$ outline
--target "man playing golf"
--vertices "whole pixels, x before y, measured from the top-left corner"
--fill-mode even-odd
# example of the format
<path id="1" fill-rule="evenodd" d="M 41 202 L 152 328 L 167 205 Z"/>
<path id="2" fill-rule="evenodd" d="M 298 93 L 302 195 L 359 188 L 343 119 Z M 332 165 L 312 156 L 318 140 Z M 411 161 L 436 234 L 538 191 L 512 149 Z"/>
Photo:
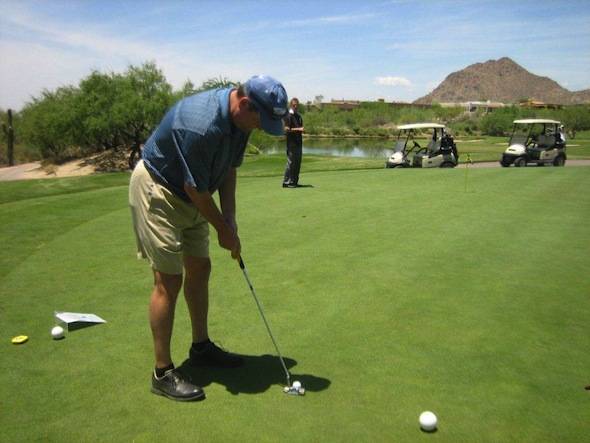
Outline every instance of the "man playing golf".
<path id="1" fill-rule="evenodd" d="M 138 256 L 148 259 L 153 270 L 154 284 L 150 302 L 149 316 L 154 345 L 155 367 L 152 377 L 152 392 L 176 400 L 187 401 L 205 398 L 204 391 L 195 385 L 174 367 L 170 347 L 177 296 L 183 286 L 192 326 L 192 345 L 189 352 L 190 363 L 195 366 L 236 367 L 243 364 L 243 359 L 218 347 L 210 340 L 208 332 L 208 285 L 211 268 L 209 256 L 209 223 L 216 230 L 219 246 L 230 251 L 233 258 L 238 259 L 241 251 L 236 220 L 236 168 L 240 166 L 251 129 L 260 128 L 273 135 L 280 135 L 284 132 L 282 119 L 287 112 L 287 94 L 281 83 L 268 76 L 254 76 L 240 87 L 207 91 L 183 99 L 171 108 L 145 144 L 141 160 L 134 169 L 130 182 L 129 199 L 138 248 Z M 220 209 L 211 196 L 217 191 L 219 195 Z"/>

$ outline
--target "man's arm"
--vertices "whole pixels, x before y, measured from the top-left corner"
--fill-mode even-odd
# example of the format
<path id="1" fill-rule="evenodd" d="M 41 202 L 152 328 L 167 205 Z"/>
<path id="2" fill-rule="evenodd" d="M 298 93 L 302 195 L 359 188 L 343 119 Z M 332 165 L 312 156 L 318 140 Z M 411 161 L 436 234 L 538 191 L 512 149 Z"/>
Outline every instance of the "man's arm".
<path id="1" fill-rule="evenodd" d="M 224 220 L 237 234 L 236 209 L 236 201 L 235 196 L 237 180 L 237 175 L 236 168 L 231 168 L 225 178 L 219 189 L 220 202 L 221 206 L 221 212 Z"/>
<path id="2" fill-rule="evenodd" d="M 240 244 L 236 229 L 226 222 L 223 215 L 219 210 L 212 196 L 209 192 L 199 192 L 192 186 L 185 184 L 183 188 L 193 203 L 206 220 L 216 229 L 218 236 L 218 241 L 220 246 L 225 249 L 230 250 L 232 254 L 232 258 L 238 258 L 240 253 Z M 234 221 L 235 219 L 235 208 L 234 210 Z M 220 197 L 221 200 L 221 192 Z"/>

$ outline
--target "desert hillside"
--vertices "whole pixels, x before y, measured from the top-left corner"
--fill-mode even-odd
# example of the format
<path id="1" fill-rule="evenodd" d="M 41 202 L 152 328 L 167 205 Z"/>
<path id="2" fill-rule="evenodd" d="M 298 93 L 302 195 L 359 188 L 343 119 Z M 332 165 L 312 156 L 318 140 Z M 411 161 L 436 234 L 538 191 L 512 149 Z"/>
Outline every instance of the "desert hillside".
<path id="1" fill-rule="evenodd" d="M 488 100 L 506 103 L 516 103 L 523 99 L 529 99 L 556 104 L 569 104 L 590 103 L 590 89 L 574 92 L 569 91 L 550 78 L 538 76 L 529 72 L 510 58 L 505 57 L 498 60 L 490 60 L 483 63 L 476 63 L 456 72 L 451 73 L 440 85 L 427 95 L 418 99 L 413 103 L 422 104 L 430 104 L 434 102 L 461 102 L 483 100 Z"/>

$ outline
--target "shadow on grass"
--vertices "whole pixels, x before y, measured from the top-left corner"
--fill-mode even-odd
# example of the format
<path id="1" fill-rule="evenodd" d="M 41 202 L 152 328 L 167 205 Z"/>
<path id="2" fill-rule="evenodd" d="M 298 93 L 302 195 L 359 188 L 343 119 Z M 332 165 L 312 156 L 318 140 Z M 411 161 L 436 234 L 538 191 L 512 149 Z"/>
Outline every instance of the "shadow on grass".
<path id="1" fill-rule="evenodd" d="M 286 385 L 286 376 L 282 367 L 279 357 L 270 355 L 255 356 L 251 355 L 242 355 L 245 361 L 243 366 L 236 368 L 216 368 L 191 366 L 187 358 L 178 369 L 189 376 L 197 386 L 205 387 L 213 383 L 217 383 L 225 386 L 227 391 L 235 395 L 243 393 L 248 394 L 262 393 L 275 385 L 282 387 Z M 291 381 L 299 380 L 307 392 L 315 392 L 327 389 L 331 383 L 328 379 L 308 374 L 297 374 L 290 370 L 298 363 L 293 359 L 284 357 L 285 364 L 291 374 Z"/>
<path id="2" fill-rule="evenodd" d="M 425 434 L 433 434 L 438 432 L 438 427 L 432 430 L 426 430 L 422 428 L 420 428 L 421 432 Z"/>

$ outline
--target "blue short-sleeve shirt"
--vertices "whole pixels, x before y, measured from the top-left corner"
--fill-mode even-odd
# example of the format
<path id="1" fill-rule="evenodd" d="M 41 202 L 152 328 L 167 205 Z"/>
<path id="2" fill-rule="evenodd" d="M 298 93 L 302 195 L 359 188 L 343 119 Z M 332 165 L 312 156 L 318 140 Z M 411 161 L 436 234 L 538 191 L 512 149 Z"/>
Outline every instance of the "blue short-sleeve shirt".
<path id="1" fill-rule="evenodd" d="M 207 91 L 184 98 L 171 108 L 145 144 L 142 153 L 142 158 L 149 171 L 156 177 L 158 181 L 184 200 L 191 201 L 183 189 L 185 183 L 196 188 L 200 192 L 214 192 L 219 188 L 230 168 L 241 166 L 249 134 L 242 131 L 233 125 L 229 111 L 229 101 L 231 88 Z"/>

